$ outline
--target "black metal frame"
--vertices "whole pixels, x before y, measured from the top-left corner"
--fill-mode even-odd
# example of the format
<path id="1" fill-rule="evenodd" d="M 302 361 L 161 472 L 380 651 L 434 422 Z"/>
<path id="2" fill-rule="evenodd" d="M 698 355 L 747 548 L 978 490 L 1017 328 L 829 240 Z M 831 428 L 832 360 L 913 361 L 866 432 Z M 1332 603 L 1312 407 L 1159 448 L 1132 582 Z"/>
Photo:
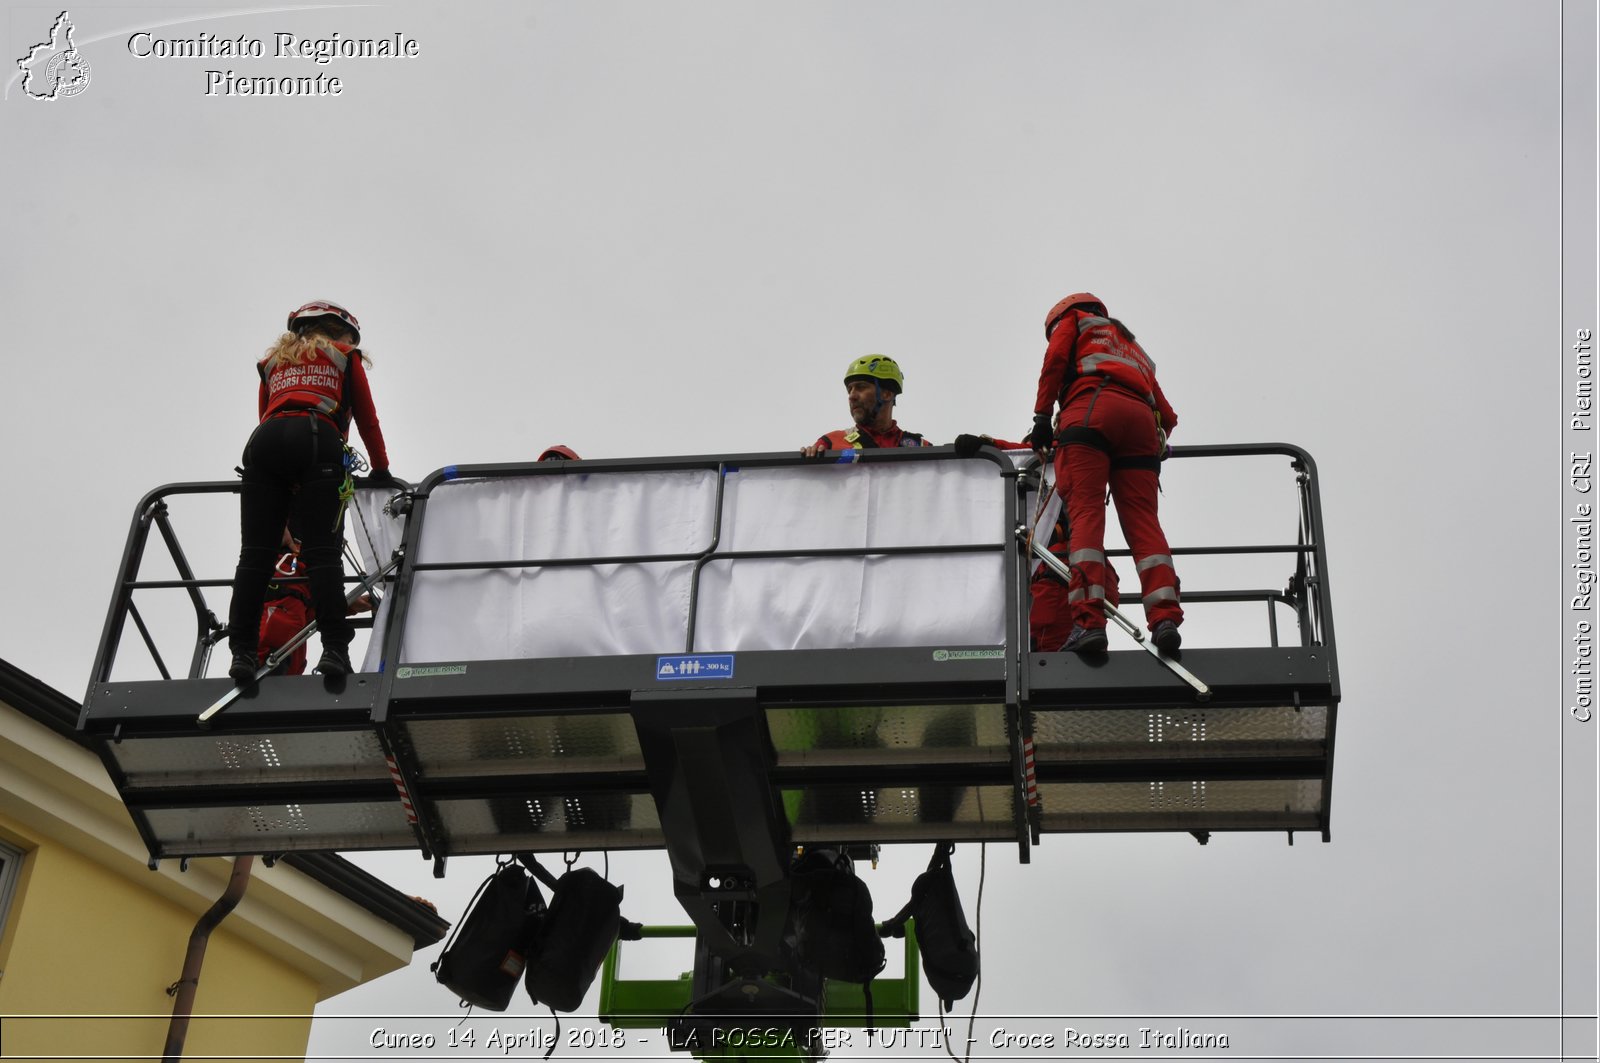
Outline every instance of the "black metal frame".
<path id="1" fill-rule="evenodd" d="M 771 748 L 774 713 L 976 712 L 1004 719 L 1004 748 L 886 750 L 877 760 L 779 755 L 766 773 L 775 808 L 789 795 L 895 787 L 952 803 L 964 792 L 1004 795 L 1009 821 L 903 823 L 893 829 L 875 823 L 819 822 L 814 841 L 935 840 L 947 837 L 1014 838 L 1022 861 L 1054 823 L 1044 803 L 1029 805 L 1029 770 L 1038 714 L 1113 709 L 1135 712 L 1196 711 L 1188 688 L 1143 652 L 1116 650 L 1099 662 L 1027 651 L 1026 587 L 1029 565 L 1010 532 L 1025 518 L 1023 477 L 1000 452 L 986 449 L 978 456 L 1018 484 L 1006 497 L 994 543 L 839 550 L 721 551 L 723 484 L 731 470 L 817 464 L 788 454 L 463 466 L 439 469 L 414 490 L 402 550 L 407 559 L 390 591 L 382 657 L 390 666 L 332 690 L 313 677 L 267 678 L 216 719 L 217 736 L 297 735 L 312 732 L 374 733 L 388 762 L 388 780 L 372 774 L 241 785 L 129 784 L 116 743 L 196 735 L 193 716 L 227 689 L 227 680 L 201 678 L 220 627 L 201 593 L 229 580 L 194 578 L 166 516 L 169 496 L 237 491 L 233 483 L 171 484 L 148 494 L 135 511 L 79 727 L 102 740 L 102 754 L 155 859 L 216 850 L 158 837 L 147 817 L 156 809 L 288 804 L 306 807 L 398 800 L 397 785 L 405 788 L 412 841 L 440 867 L 449 854 L 532 849 L 660 847 L 683 814 L 661 800 L 664 775 L 676 769 L 642 753 L 603 770 L 572 771 L 552 763 L 521 770 L 440 774 L 411 733 L 432 723 L 547 718 L 556 722 L 637 720 L 642 706 L 691 721 L 719 696 L 750 706 L 746 755 L 762 756 Z M 654 681 L 654 655 L 474 661 L 455 675 L 426 675 L 429 666 L 399 667 L 416 573 L 451 569 L 693 561 L 685 653 L 694 653 L 700 574 L 707 564 L 744 558 L 958 553 L 1000 551 L 1005 564 L 1005 646 L 739 652 L 738 685 L 690 684 L 663 689 Z M 1070 749 L 1038 748 L 1037 780 L 1041 788 L 1099 781 L 1322 779 L 1320 807 L 1313 820 L 1229 824 L 1224 816 L 1168 829 L 1318 829 L 1327 839 L 1335 714 L 1339 693 L 1322 519 L 1314 462 L 1303 450 L 1286 444 L 1175 448 L 1175 459 L 1284 455 L 1297 473 L 1301 530 L 1298 544 L 1174 548 L 1173 554 L 1282 553 L 1296 558 L 1286 590 L 1186 592 L 1185 602 L 1266 600 L 1273 647 L 1186 651 L 1183 662 L 1217 691 L 1206 712 L 1263 706 L 1326 707 L 1326 736 L 1281 752 L 1195 749 L 1179 759 L 1146 750 L 1086 762 Z M 416 560 L 431 492 L 454 479 L 716 469 L 717 497 L 711 542 L 695 554 L 437 563 Z M 654 791 L 662 823 L 626 830 L 551 833 L 532 838 L 464 837 L 449 826 L 453 807 L 499 798 L 593 801 L 607 794 L 645 795 Z M 135 590 L 187 588 L 196 608 L 197 634 L 188 679 L 115 683 L 110 674 L 130 618 L 166 676 L 170 674 L 132 601 Z M 139 581 L 137 577 L 153 524 L 178 565 L 179 581 Z M 956 460 L 947 448 L 860 451 L 862 463 Z M 1278 647 L 1274 602 L 1290 605 L 1299 619 L 1300 647 Z M 979 651 L 985 656 L 931 663 L 935 650 Z M 788 842 L 792 824 L 773 820 L 762 828 Z M 272 838 L 266 847 L 294 848 L 294 839 Z"/>

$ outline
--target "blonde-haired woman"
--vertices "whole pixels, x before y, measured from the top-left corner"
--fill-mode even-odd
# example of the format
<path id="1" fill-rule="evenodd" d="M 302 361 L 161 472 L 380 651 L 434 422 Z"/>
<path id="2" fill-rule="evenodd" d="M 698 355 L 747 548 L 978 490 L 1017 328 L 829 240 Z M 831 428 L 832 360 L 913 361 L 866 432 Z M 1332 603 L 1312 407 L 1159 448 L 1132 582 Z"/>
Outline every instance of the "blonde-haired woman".
<path id="1" fill-rule="evenodd" d="M 313 300 L 289 314 L 285 333 L 259 363 L 259 423 L 242 453 L 241 547 L 229 617 L 230 675 L 240 685 L 251 682 L 258 667 L 257 654 L 261 612 L 286 522 L 296 528 L 303 540 L 301 555 L 315 608 L 323 649 L 317 670 L 336 679 L 352 671 L 347 649 L 354 631 L 346 616 L 341 551 L 343 506 L 341 492 L 346 479 L 345 442 L 352 418 L 365 442 L 375 483 L 394 483 L 365 371 L 366 357 L 359 349 L 360 327 L 354 315 L 335 303 Z"/>

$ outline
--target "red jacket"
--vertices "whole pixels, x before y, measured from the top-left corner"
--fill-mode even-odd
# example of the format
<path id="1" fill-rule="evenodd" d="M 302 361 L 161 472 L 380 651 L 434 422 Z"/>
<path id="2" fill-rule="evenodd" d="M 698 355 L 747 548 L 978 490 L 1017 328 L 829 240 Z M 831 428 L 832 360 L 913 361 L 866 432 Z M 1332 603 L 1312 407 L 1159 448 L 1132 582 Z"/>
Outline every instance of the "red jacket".
<path id="1" fill-rule="evenodd" d="M 1121 323 L 1076 307 L 1062 316 L 1052 335 L 1041 371 L 1034 412 L 1050 414 L 1058 402 L 1062 408 L 1079 395 L 1107 382 L 1130 392 L 1149 403 L 1159 416 L 1160 427 L 1169 435 L 1176 426 L 1177 416 L 1165 398 L 1155 377 L 1155 364 Z"/>
<path id="2" fill-rule="evenodd" d="M 815 445 L 824 449 L 869 449 L 929 446 L 933 445 L 919 434 L 904 431 L 892 420 L 889 429 L 881 433 L 863 426 L 854 426 L 850 429 L 836 430 L 819 437 Z"/>
<path id="3" fill-rule="evenodd" d="M 261 378 L 258 400 L 258 413 L 261 421 L 280 414 L 320 414 L 336 425 L 343 436 L 347 437 L 352 416 L 368 449 L 368 457 L 373 470 L 388 470 L 389 461 L 360 354 L 354 346 L 331 342 L 326 346 L 319 346 L 300 364 L 280 362 L 268 369 L 264 360 L 257 365 Z"/>

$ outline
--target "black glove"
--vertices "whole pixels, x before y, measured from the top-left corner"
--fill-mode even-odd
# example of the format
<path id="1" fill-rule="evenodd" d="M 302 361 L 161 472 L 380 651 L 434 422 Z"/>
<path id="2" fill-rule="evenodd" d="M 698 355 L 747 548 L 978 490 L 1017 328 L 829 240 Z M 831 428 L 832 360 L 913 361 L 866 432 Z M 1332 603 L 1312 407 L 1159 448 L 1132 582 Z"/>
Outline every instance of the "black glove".
<path id="1" fill-rule="evenodd" d="M 974 456 L 979 448 L 991 441 L 987 437 L 963 433 L 956 436 L 953 444 L 955 453 L 958 457 L 967 458 Z"/>
<path id="2" fill-rule="evenodd" d="M 359 486 L 379 488 L 403 488 L 403 484 L 395 478 L 389 469 L 372 470 L 370 475 L 358 481 Z"/>
<path id="3" fill-rule="evenodd" d="M 1048 449 L 1054 443 L 1054 431 L 1050 413 L 1035 413 L 1032 428 L 1024 440 L 1033 450 L 1041 452 Z"/>

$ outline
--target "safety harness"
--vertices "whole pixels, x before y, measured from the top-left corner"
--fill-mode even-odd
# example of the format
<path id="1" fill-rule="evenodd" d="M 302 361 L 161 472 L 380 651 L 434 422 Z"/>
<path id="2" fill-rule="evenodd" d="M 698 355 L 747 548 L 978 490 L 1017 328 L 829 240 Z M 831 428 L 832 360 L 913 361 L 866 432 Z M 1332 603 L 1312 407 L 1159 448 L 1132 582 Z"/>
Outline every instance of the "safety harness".
<path id="1" fill-rule="evenodd" d="M 870 434 L 861 432 L 858 428 L 852 428 L 845 436 L 846 441 L 859 449 L 882 449 L 879 443 L 874 440 Z M 923 445 L 923 436 L 917 433 L 902 431 L 901 440 L 896 446 L 903 447 L 919 447 Z"/>
<path id="2" fill-rule="evenodd" d="M 311 596 L 304 582 L 272 582 L 267 585 L 267 595 L 270 600 L 287 596 L 298 598 L 308 606 L 314 605 Z M 284 579 L 292 579 L 299 576 L 299 559 L 297 554 L 292 551 L 285 551 L 279 558 L 275 566 L 274 574 Z"/>
<path id="3" fill-rule="evenodd" d="M 1076 444 L 1090 446 L 1109 455 L 1112 469 L 1145 469 L 1159 475 L 1163 459 L 1161 455 L 1114 455 L 1111 443 L 1102 432 L 1085 424 L 1068 426 L 1059 430 L 1055 437 L 1058 447 Z M 1159 414 L 1157 414 L 1157 427 L 1159 433 Z"/>

